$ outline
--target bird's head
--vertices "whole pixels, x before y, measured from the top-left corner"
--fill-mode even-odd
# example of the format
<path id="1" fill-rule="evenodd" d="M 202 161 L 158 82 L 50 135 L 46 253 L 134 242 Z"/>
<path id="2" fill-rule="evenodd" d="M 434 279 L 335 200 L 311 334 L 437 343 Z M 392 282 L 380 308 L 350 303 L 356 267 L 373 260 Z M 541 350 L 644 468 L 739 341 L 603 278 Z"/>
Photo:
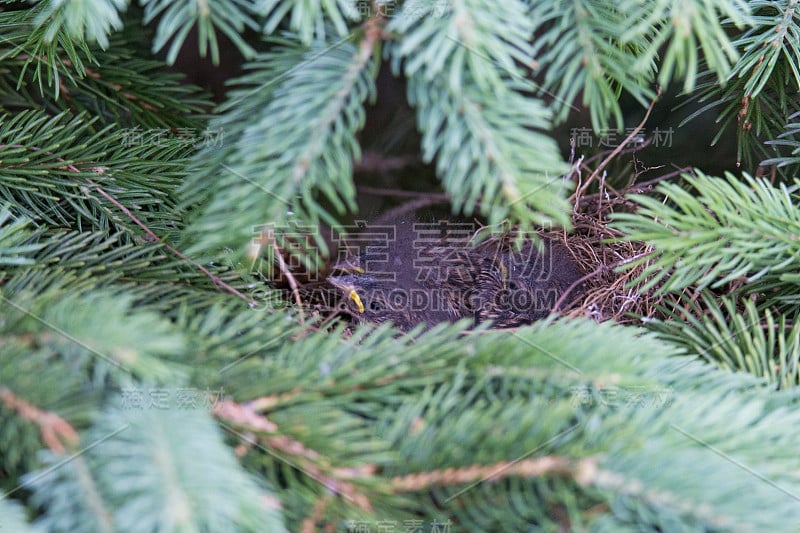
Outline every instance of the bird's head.
<path id="1" fill-rule="evenodd" d="M 378 324 L 389 321 L 401 329 L 408 330 L 417 322 L 413 317 L 412 308 L 409 301 L 408 292 L 390 280 L 380 279 L 368 273 L 356 271 L 327 277 L 328 281 L 344 295 L 344 305 L 357 322 L 370 322 Z"/>

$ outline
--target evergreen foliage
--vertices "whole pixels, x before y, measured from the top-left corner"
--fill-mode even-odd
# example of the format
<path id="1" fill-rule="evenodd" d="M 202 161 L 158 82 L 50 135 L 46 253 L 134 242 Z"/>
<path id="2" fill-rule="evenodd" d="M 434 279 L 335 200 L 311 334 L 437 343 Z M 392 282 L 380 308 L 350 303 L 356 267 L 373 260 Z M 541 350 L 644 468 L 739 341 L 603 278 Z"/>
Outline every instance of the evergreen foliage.
<path id="1" fill-rule="evenodd" d="M 718 120 L 724 127 L 736 120 L 738 135 L 738 157 L 749 166 L 754 162 L 776 156 L 776 152 L 765 147 L 765 141 L 773 141 L 779 136 L 788 116 L 800 110 L 800 100 L 796 98 L 797 88 L 800 84 L 800 35 L 798 28 L 800 13 L 795 2 L 788 0 L 777 2 L 756 1 L 748 2 L 752 15 L 751 23 L 748 29 L 731 42 L 739 56 L 724 84 L 719 84 L 717 80 L 700 83 L 697 99 L 704 104 L 686 120 L 711 109 L 719 110 Z"/>
<path id="2" fill-rule="evenodd" d="M 392 63 L 396 70 L 402 69 L 409 82 L 409 102 L 416 107 L 418 124 L 423 133 L 422 151 L 425 161 L 436 160 L 437 173 L 456 207 L 471 215 L 481 197 L 481 211 L 493 225 L 508 217 L 519 222 L 525 230 L 531 223 L 569 225 L 568 206 L 564 200 L 567 187 L 561 175 L 567 170 L 552 140 L 540 132 L 550 126 L 550 114 L 540 101 L 525 94 L 536 90 L 536 85 L 526 79 L 524 67 L 534 62 L 529 40 L 535 28 L 524 2 L 508 2 L 503 9 L 493 9 L 491 2 L 472 1 L 457 5 L 450 11 L 435 15 L 429 2 L 410 2 L 386 30 L 406 36 L 390 48 Z"/>
<path id="3" fill-rule="evenodd" d="M 745 174 L 740 179 L 728 173 L 726 179 L 705 176 L 700 172 L 697 177 L 684 175 L 685 182 L 695 190 L 672 183 L 660 184 L 657 189 L 668 200 L 641 195 L 633 195 L 629 197 L 642 207 L 637 213 L 618 213 L 616 226 L 632 239 L 648 241 L 656 248 L 657 258 L 641 258 L 638 263 L 648 262 L 647 268 L 641 275 L 650 287 L 659 284 L 660 291 L 677 291 L 693 285 L 699 287 L 719 287 L 744 277 L 747 281 L 742 290 L 755 293 L 753 283 L 766 284 L 778 282 L 782 291 L 780 296 L 796 302 L 797 278 L 794 262 L 800 253 L 795 237 L 800 231 L 800 213 L 797 209 L 796 186 L 773 186 L 763 179 L 754 179 Z M 631 262 L 626 268 L 634 267 L 638 262 Z"/>
<path id="4" fill-rule="evenodd" d="M 379 2 L 282 0 L 140 1 L 141 7 L 122 0 L 4 2 L 0 12 L 0 525 L 2 531 L 228 531 L 403 530 L 792 531 L 800 521 L 800 460 L 797 449 L 800 330 L 797 325 L 800 212 L 796 181 L 800 14 L 794 1 L 695 0 L 644 2 L 514 0 L 501 4 L 480 0 Z M 646 242 L 653 252 L 622 267 L 642 268 L 637 287 L 676 298 L 664 301 L 661 318 L 643 317 L 641 328 L 585 319 L 549 320 L 504 332 L 457 322 L 402 334 L 390 326 L 325 324 L 288 304 L 271 278 L 251 264 L 274 245 L 257 228 L 330 224 L 358 207 L 352 171 L 362 155 L 359 137 L 382 63 L 407 80 L 408 101 L 415 109 L 423 159 L 432 163 L 456 210 L 529 229 L 550 224 L 570 227 L 572 175 L 550 133 L 576 103 L 588 107 L 594 129 L 624 126 L 620 99 L 626 94 L 646 108 L 662 87 L 675 85 L 729 122 L 736 116 L 744 173 L 715 178 L 698 171 L 628 199 L 637 209 L 617 214 L 611 227 L 624 239 Z M 199 53 L 219 62 L 223 35 L 249 61 L 222 104 L 213 110 L 204 94 L 167 71 L 195 29 Z M 771 181 L 759 176 L 751 160 L 782 169 Z M 309 248 L 289 250 L 310 265 Z"/>

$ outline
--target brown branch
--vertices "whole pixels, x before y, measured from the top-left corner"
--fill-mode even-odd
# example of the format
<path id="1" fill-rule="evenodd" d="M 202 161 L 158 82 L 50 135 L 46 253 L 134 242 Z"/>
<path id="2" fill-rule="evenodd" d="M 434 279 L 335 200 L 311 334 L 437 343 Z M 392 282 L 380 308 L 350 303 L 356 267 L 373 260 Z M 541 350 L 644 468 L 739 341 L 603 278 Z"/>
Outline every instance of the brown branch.
<path id="1" fill-rule="evenodd" d="M 440 486 L 461 485 L 486 481 L 493 482 L 503 478 L 514 477 L 531 478 L 552 475 L 571 477 L 584 487 L 591 484 L 596 480 L 597 466 L 597 459 L 589 458 L 577 460 L 565 457 L 555 456 L 547 456 L 539 458 L 529 459 L 512 462 L 502 462 L 491 465 L 476 465 L 463 468 L 430 471 L 411 474 L 396 477 L 391 480 L 392 489 L 396 492 L 414 492 L 426 490 L 433 486 Z"/>
<path id="2" fill-rule="evenodd" d="M 411 166 L 418 165 L 421 161 L 418 155 L 392 156 L 385 156 L 375 152 L 365 152 L 360 161 L 355 164 L 354 171 L 359 172 L 385 174 Z"/>
<path id="3" fill-rule="evenodd" d="M 250 429 L 255 431 L 270 432 L 275 432 L 278 428 L 276 424 L 270 421 L 264 416 L 255 411 L 247 405 L 240 404 L 228 399 L 217 402 L 213 409 L 213 414 L 218 417 L 228 421 L 239 426 L 246 426 Z"/>
<path id="4" fill-rule="evenodd" d="M 193 260 L 160 238 L 146 225 L 142 222 L 128 209 L 91 179 L 87 178 L 86 181 L 90 184 L 104 197 L 119 209 L 132 221 L 146 233 L 150 242 L 156 242 L 160 243 L 177 257 L 193 265 L 211 279 L 213 283 L 228 292 L 246 301 L 252 308 L 258 304 L 213 274 L 201 264 Z M 78 173 L 82 171 L 72 164 L 68 163 L 62 158 L 56 156 L 57 160 L 65 163 L 64 168 L 72 172 Z M 34 146 L 10 145 L 12 147 L 19 148 L 28 149 L 32 151 L 42 151 L 42 149 Z M 91 171 L 98 175 L 103 175 L 105 171 L 102 167 L 92 167 Z M 55 156 L 52 152 L 46 151 L 42 152 L 50 155 Z M 0 145 L 0 149 L 9 146 L 9 145 Z"/>
<path id="5" fill-rule="evenodd" d="M 287 279 L 294 296 L 298 308 L 299 316 L 299 320 L 301 324 L 305 324 L 303 308 L 303 303 L 299 291 L 299 287 L 295 278 L 287 266 L 282 255 L 282 251 L 273 238 L 271 244 L 272 247 L 275 252 L 277 259 L 280 271 Z"/>
<path id="6" fill-rule="evenodd" d="M 449 200 L 449 196 L 445 193 L 411 191 L 399 189 L 374 187 L 360 185 L 356 187 L 358 192 L 362 194 L 366 194 L 376 196 L 385 196 L 435 199 L 443 202 Z"/>
<path id="7" fill-rule="evenodd" d="M 331 500 L 330 494 L 325 494 L 318 499 L 312 509 L 311 515 L 303 520 L 300 531 L 302 533 L 312 533 L 317 530 L 317 524 L 321 521 L 326 509 Z"/>
<path id="8" fill-rule="evenodd" d="M 15 411 L 23 418 L 30 421 L 39 426 L 42 439 L 49 449 L 60 455 L 66 453 L 62 440 L 72 447 L 79 443 L 79 436 L 70 424 L 54 413 L 42 410 L 15 395 L 8 387 L 0 387 L 0 400 L 9 408 Z"/>
<path id="9" fill-rule="evenodd" d="M 295 397 L 303 391 L 296 389 L 289 392 L 270 396 L 260 397 L 250 401 L 245 404 L 248 408 L 258 412 L 266 411 Z"/>
<path id="10" fill-rule="evenodd" d="M 356 468 L 332 468 L 329 473 L 324 473 L 322 465 L 327 462 L 324 457 L 313 449 L 307 448 L 304 444 L 285 435 L 262 435 L 266 433 L 274 433 L 278 431 L 277 425 L 255 411 L 248 404 L 239 404 L 230 400 L 226 400 L 214 406 L 214 415 L 235 425 L 250 433 L 263 433 L 258 437 L 270 448 L 291 457 L 295 462 L 283 460 L 288 464 L 297 468 L 332 492 L 341 496 L 366 512 L 372 512 L 372 506 L 367 496 L 359 491 L 353 484 L 344 480 L 365 478 L 373 476 L 377 470 L 374 464 L 366 464 Z M 237 433 L 238 436 L 252 444 L 258 444 L 252 437 Z"/>
<path id="11" fill-rule="evenodd" d="M 151 241 L 160 243 L 177 257 L 193 265 L 211 279 L 213 283 L 228 292 L 247 302 L 250 306 L 254 307 L 258 304 L 245 295 L 225 282 L 199 263 L 193 260 L 160 238 L 147 226 L 143 223 L 129 210 L 104 190 L 92 180 L 87 178 L 87 182 L 94 186 L 97 191 L 126 215 L 149 236 Z"/>

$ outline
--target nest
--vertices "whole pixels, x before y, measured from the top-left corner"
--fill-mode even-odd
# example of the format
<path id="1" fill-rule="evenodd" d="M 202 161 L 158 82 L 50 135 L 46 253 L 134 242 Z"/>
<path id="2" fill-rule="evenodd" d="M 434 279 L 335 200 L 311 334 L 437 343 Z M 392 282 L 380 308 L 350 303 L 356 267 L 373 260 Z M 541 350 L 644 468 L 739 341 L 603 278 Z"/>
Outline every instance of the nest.
<path id="1" fill-rule="evenodd" d="M 643 242 L 625 240 L 625 235 L 609 226 L 611 216 L 617 212 L 630 212 L 635 208 L 634 204 L 625 198 L 625 194 L 649 192 L 656 183 L 676 176 L 692 169 L 679 169 L 654 179 L 617 191 L 600 183 L 599 192 L 587 195 L 583 194 L 589 182 L 578 188 L 570 199 L 575 207 L 572 216 L 573 232 L 568 234 L 564 230 L 548 232 L 544 235 L 558 239 L 567 246 L 585 275 L 583 282 L 585 287 L 583 295 L 561 312 L 564 317 L 586 317 L 599 322 L 610 320 L 623 324 L 639 325 L 647 318 L 666 318 L 663 308 L 675 308 L 678 298 L 673 295 L 656 294 L 658 285 L 644 289 L 650 278 L 641 276 L 649 264 L 648 257 L 653 256 L 654 248 Z"/>
<path id="2" fill-rule="evenodd" d="M 644 192 L 657 182 L 678 174 L 674 172 L 618 192 L 601 185 L 600 191 L 589 195 L 582 194 L 586 187 L 580 187 L 571 199 L 575 208 L 572 216 L 573 230 L 570 234 L 563 230 L 540 231 L 541 236 L 559 241 L 566 246 L 585 275 L 582 279 L 585 291 L 579 297 L 561 302 L 556 306 L 563 317 L 586 317 L 598 322 L 611 320 L 624 324 L 640 324 L 644 318 L 664 318 L 663 307 L 672 307 L 676 304 L 675 297 L 656 294 L 655 288 L 642 289 L 648 279 L 641 277 L 648 260 L 632 266 L 625 266 L 652 255 L 653 249 L 645 243 L 627 241 L 622 234 L 609 226 L 610 215 L 616 212 L 630 211 L 634 205 L 623 197 L 626 192 Z M 322 282 L 302 283 L 288 290 L 288 300 L 303 307 L 305 314 L 322 318 L 325 323 L 337 316 L 348 315 L 346 307 L 330 297 L 335 294 Z M 405 212 L 413 211 L 426 204 L 441 203 L 441 196 L 417 193 L 418 197 L 392 210 L 392 216 Z M 326 298 L 320 299 L 320 291 L 324 292 Z M 426 202 L 425 196 L 431 196 L 430 201 Z M 394 191 L 387 191 L 388 196 Z"/>
<path id="3" fill-rule="evenodd" d="M 640 288 L 646 281 L 632 284 L 642 273 L 645 263 L 626 269 L 620 267 L 651 254 L 652 248 L 644 243 L 616 240 L 622 235 L 609 227 L 606 218 L 597 213 L 573 213 L 573 233 L 569 234 L 563 231 L 552 231 L 544 233 L 545 237 L 557 239 L 566 246 L 585 275 L 583 279 L 585 292 L 561 313 L 568 317 L 586 317 L 599 322 L 613 320 L 620 323 L 637 324 L 641 322 L 641 317 L 661 317 L 657 307 L 663 301 L 663 296 L 655 296 L 652 290 L 646 292 Z"/>

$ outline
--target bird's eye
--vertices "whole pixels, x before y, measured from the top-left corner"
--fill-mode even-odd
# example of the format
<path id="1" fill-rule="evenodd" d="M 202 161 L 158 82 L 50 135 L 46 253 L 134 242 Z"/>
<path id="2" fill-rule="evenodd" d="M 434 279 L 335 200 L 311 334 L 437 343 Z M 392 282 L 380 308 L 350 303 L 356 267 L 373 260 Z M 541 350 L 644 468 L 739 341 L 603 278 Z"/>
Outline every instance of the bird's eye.
<path id="1" fill-rule="evenodd" d="M 384 310 L 382 304 L 376 300 L 372 300 L 369 305 L 370 310 L 376 312 Z"/>

